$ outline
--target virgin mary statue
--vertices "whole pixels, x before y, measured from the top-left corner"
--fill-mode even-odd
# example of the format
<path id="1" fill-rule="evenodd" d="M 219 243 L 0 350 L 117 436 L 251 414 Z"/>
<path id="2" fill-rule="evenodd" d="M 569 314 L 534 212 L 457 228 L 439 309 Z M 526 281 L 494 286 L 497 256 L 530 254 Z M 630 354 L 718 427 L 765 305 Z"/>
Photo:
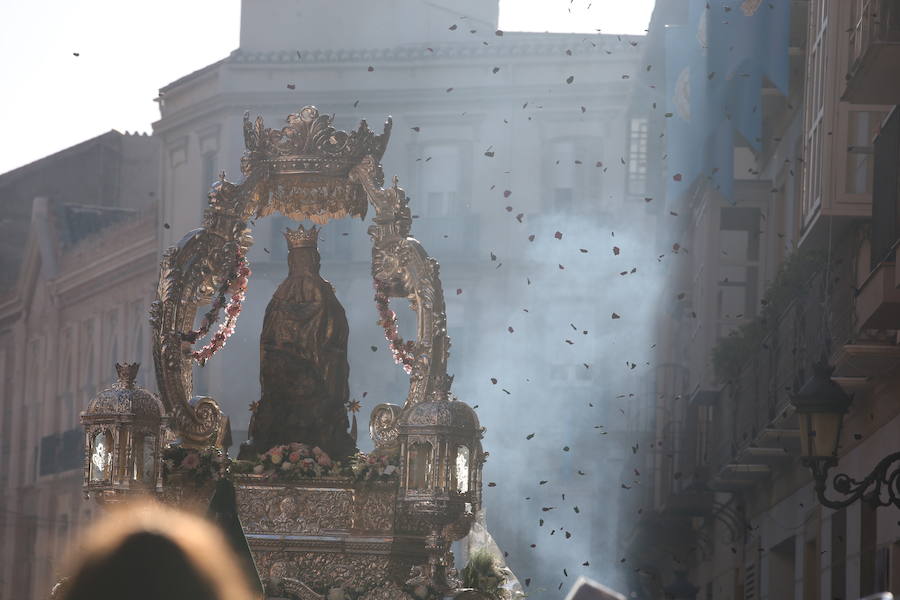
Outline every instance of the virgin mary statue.
<path id="1" fill-rule="evenodd" d="M 266 309 L 260 340 L 260 371 L 261 397 L 255 408 L 249 431 L 250 439 L 241 454 L 247 457 L 263 452 L 276 445 L 297 442 L 320 448 L 337 461 L 355 453 L 355 441 L 348 432 L 347 403 L 349 399 L 349 367 L 347 352 L 349 329 L 344 309 L 336 297 L 333 286 L 319 275 L 320 257 L 317 247 L 318 231 L 314 226 L 306 230 L 301 224 L 295 232 L 289 229 L 284 233 L 289 247 L 288 260 L 289 274 L 277 289 Z"/>

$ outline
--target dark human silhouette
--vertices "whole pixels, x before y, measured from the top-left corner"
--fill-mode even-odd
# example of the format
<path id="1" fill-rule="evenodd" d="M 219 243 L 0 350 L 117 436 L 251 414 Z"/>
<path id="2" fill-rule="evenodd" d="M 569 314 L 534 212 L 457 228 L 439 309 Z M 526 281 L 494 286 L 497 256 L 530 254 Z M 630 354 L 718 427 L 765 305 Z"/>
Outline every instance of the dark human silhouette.
<path id="1" fill-rule="evenodd" d="M 320 448 L 334 460 L 342 460 L 355 452 L 355 441 L 348 432 L 347 403 L 349 399 L 349 366 L 347 355 L 349 329 L 345 313 L 330 283 L 319 275 L 320 257 L 317 247 L 318 230 L 314 227 L 307 230 L 301 225 L 297 231 L 287 230 L 289 275 L 277 288 L 266 309 L 260 341 L 260 373 L 261 395 L 250 424 L 250 440 L 241 451 L 241 458 L 252 458 L 276 445 L 297 442 Z"/>
<path id="2" fill-rule="evenodd" d="M 142 504 L 117 508 L 89 529 L 85 537 L 73 553 L 74 559 L 67 578 L 54 590 L 53 597 L 65 600 L 235 600 L 261 599 L 261 594 L 251 592 L 239 563 L 229 549 L 228 543 L 217 528 L 203 519 L 152 503 Z"/>

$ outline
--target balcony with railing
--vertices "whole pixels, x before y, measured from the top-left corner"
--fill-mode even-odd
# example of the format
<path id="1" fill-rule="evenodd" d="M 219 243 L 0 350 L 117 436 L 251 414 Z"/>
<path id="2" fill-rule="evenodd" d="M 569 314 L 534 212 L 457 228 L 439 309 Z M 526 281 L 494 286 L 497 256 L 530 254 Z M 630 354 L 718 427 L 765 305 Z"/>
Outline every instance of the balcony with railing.
<path id="1" fill-rule="evenodd" d="M 854 304 L 851 284 L 852 262 L 846 253 L 852 245 L 849 239 L 834 250 L 831 255 L 799 250 L 787 261 L 765 295 L 764 306 L 759 317 L 719 343 L 714 352 L 713 361 L 719 378 L 724 384 L 716 409 L 710 437 L 709 467 L 711 488 L 723 491 L 747 490 L 780 469 L 793 465 L 799 441 L 799 436 L 790 399 L 811 373 L 811 366 L 824 355 L 835 361 L 841 362 L 845 345 L 854 343 Z"/>
<path id="2" fill-rule="evenodd" d="M 885 121 L 874 143 L 873 212 L 871 235 L 871 271 L 860 287 L 857 302 L 857 318 L 862 328 L 869 329 L 900 330 L 900 277 L 898 255 L 900 251 L 900 180 L 897 173 L 900 166 L 900 110 L 894 109 Z"/>
<path id="3" fill-rule="evenodd" d="M 851 0 L 852 7 L 849 46 L 849 56 L 847 81 L 843 99 L 856 104 L 900 104 L 900 78 L 897 73 L 900 62 L 900 4 L 895 0 Z"/>

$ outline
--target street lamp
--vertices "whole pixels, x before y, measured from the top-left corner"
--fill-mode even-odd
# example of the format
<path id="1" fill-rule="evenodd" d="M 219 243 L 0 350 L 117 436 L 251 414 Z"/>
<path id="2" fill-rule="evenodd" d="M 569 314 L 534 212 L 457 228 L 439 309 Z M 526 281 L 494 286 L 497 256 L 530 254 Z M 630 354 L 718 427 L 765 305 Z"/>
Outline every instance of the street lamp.
<path id="1" fill-rule="evenodd" d="M 845 497 L 838 499 L 830 499 L 825 495 L 829 470 L 838 464 L 838 448 L 844 417 L 853 401 L 831 377 L 835 367 L 829 366 L 824 360 L 814 365 L 812 376 L 791 399 L 799 419 L 801 446 L 801 462 L 811 470 L 818 499 L 823 506 L 834 509 L 845 508 L 860 498 L 877 506 L 900 506 L 900 451 L 883 458 L 868 476 L 859 481 L 843 473 L 836 474 L 831 482 L 834 490 Z"/>

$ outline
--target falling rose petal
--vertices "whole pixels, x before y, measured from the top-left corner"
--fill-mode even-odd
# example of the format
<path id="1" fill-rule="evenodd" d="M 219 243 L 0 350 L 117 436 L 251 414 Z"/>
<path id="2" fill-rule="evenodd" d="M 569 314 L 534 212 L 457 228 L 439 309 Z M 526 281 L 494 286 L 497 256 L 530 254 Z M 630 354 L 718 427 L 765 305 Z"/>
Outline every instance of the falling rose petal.
<path id="1" fill-rule="evenodd" d="M 451 31 L 455 31 L 458 27 L 455 23 L 448 28 Z"/>
<path id="2" fill-rule="evenodd" d="M 558 268 L 561 270 L 564 270 L 565 269 L 564 265 L 560 264 L 558 264 Z"/>
<path id="3" fill-rule="evenodd" d="M 560 231 L 556 231 L 554 234 L 554 238 L 558 240 L 561 240 L 563 236 L 563 235 Z"/>
<path id="4" fill-rule="evenodd" d="M 492 71 L 494 73 L 492 74 L 496 74 L 500 69 L 500 67 L 494 67 Z"/>
<path id="5" fill-rule="evenodd" d="M 420 132 L 420 127 L 418 126 L 413 126 L 415 127 L 411 127 L 411 130 L 415 132 Z"/>
<path id="6" fill-rule="evenodd" d="M 494 482 L 489 482 L 488 485 L 488 487 L 496 487 L 497 484 Z"/>
<path id="7" fill-rule="evenodd" d="M 511 196 L 512 192 L 511 190 L 505 190 L 503 193 L 504 198 L 507 198 Z"/>
<path id="8" fill-rule="evenodd" d="M 682 177 L 683 178 L 681 173 L 676 173 L 678 174 L 673 175 L 673 180 L 677 182 L 678 182 L 682 181 Z"/>
<path id="9" fill-rule="evenodd" d="M 512 206 L 506 206 L 505 209 L 508 212 L 512 212 L 513 208 Z"/>
<path id="10" fill-rule="evenodd" d="M 611 316 L 612 319 L 620 319 L 620 315 L 616 314 L 618 313 L 613 312 Z"/>
<path id="11" fill-rule="evenodd" d="M 287 84 L 287 89 L 294 90 L 296 89 L 296 85 L 292 83 L 288 83 L 290 84 Z"/>
<path id="12" fill-rule="evenodd" d="M 452 87 L 448 88 L 446 90 L 447 94 L 448 93 L 452 92 L 454 88 Z"/>
<path id="13" fill-rule="evenodd" d="M 535 437 L 535 433 L 531 433 L 526 436 L 526 440 L 530 440 Z"/>
<path id="14" fill-rule="evenodd" d="M 496 378 L 493 377 L 489 379 L 493 385 L 496 385 L 498 381 Z"/>
<path id="15" fill-rule="evenodd" d="M 495 35 L 499 37 L 501 37 L 505 34 L 504 33 L 503 31 L 498 29 L 498 30 L 495 31 Z"/>
<path id="16" fill-rule="evenodd" d="M 620 249 L 618 246 L 614 246 L 612 249 L 614 255 L 617 256 L 620 254 Z"/>
<path id="17" fill-rule="evenodd" d="M 581 248 L 578 250 L 582 253 L 588 253 L 589 251 L 587 249 Z"/>
<path id="18" fill-rule="evenodd" d="M 378 348 L 376 347 L 378 346 L 370 346 L 370 348 L 372 352 L 376 352 Z"/>
<path id="19" fill-rule="evenodd" d="M 375 70 L 373 66 L 369 65 L 367 70 L 369 71 L 367 72 L 373 72 Z"/>
<path id="20" fill-rule="evenodd" d="M 460 288 L 457 288 L 456 291 L 456 295 L 461 295 L 463 292 L 464 291 Z"/>
<path id="21" fill-rule="evenodd" d="M 575 78 L 571 75 L 566 79 L 566 83 L 569 84 L 573 83 Z"/>
<path id="22" fill-rule="evenodd" d="M 524 213 L 520 213 L 516 215 L 516 220 L 520 223 L 524 222 L 523 221 Z"/>
<path id="23" fill-rule="evenodd" d="M 514 333 L 514 328 L 512 326 L 508 326 L 508 332 L 510 333 Z"/>

